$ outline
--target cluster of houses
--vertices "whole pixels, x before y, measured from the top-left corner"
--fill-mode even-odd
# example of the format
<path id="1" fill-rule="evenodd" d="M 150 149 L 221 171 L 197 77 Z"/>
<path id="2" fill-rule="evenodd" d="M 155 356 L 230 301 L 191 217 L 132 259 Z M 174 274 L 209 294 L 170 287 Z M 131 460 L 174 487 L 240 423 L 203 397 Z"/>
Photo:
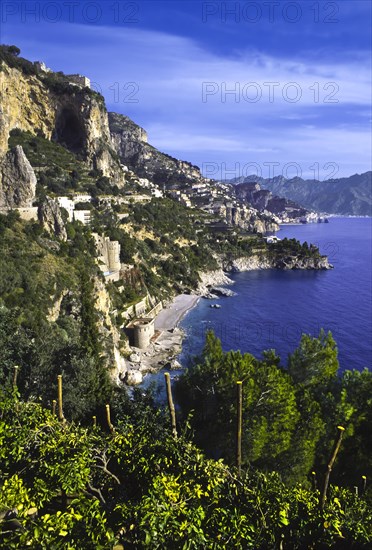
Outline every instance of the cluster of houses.
<path id="1" fill-rule="evenodd" d="M 179 184 L 175 184 L 170 187 L 169 194 L 172 198 L 184 205 L 190 207 L 195 206 L 211 213 L 215 212 L 215 206 L 216 201 L 221 201 L 221 202 L 233 200 L 231 190 L 231 186 L 224 184 L 217 184 L 205 178 L 204 180 L 195 182 L 191 185 L 186 186 Z M 235 201 L 238 206 L 239 201 Z"/>

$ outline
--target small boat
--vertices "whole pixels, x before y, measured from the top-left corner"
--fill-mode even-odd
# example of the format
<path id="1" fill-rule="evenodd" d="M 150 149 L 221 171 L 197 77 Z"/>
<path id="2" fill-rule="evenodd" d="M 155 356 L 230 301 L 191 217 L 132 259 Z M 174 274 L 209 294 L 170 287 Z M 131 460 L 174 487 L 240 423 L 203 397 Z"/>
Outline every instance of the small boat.
<path id="1" fill-rule="evenodd" d="M 211 304 L 210 307 L 213 308 L 220 309 L 221 307 L 221 305 L 217 304 Z"/>

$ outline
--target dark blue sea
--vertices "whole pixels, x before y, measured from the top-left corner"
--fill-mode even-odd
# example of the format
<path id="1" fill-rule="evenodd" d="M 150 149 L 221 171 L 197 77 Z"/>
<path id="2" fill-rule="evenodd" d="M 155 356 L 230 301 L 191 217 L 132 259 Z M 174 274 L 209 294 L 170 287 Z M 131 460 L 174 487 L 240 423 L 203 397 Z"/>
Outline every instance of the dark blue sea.
<path id="1" fill-rule="evenodd" d="M 322 254 L 326 254 L 335 269 L 328 271 L 294 271 L 266 270 L 246 272 L 231 275 L 235 283 L 232 288 L 238 296 L 211 301 L 204 299 L 180 322 L 187 333 L 180 362 L 186 365 L 192 356 L 197 355 L 202 349 L 206 330 L 213 329 L 222 342 L 224 350 L 239 349 L 259 357 L 264 349 L 275 349 L 286 365 L 288 355 L 297 347 L 302 333 L 318 335 L 321 328 L 332 333 L 338 345 L 340 369 L 372 368 L 372 218 L 330 218 L 330 223 L 283 226 L 277 234 L 280 238 L 293 238 L 318 245 Z M 212 302 L 222 305 L 220 309 L 209 308 Z"/>
<path id="2" fill-rule="evenodd" d="M 329 224 L 284 225 L 277 234 L 280 238 L 294 238 L 318 245 L 322 254 L 326 254 L 335 269 L 327 271 L 296 271 L 264 270 L 238 273 L 231 276 L 235 283 L 231 288 L 238 294 L 234 297 L 222 297 L 217 300 L 201 299 L 196 307 L 179 324 L 186 332 L 180 361 L 185 368 L 195 355 L 199 355 L 203 347 L 206 331 L 212 328 L 221 340 L 224 350 L 239 349 L 243 352 L 248 352 L 260 358 L 263 350 L 274 349 L 281 358 L 283 364 L 287 364 L 288 355 L 297 347 L 303 332 L 317 337 L 321 328 L 332 333 L 338 346 L 340 370 L 372 368 L 372 218 L 330 218 Z M 163 374 L 149 376 L 147 383 L 152 380 L 163 386 Z M 210 308 L 213 303 L 221 304 L 221 309 Z"/>

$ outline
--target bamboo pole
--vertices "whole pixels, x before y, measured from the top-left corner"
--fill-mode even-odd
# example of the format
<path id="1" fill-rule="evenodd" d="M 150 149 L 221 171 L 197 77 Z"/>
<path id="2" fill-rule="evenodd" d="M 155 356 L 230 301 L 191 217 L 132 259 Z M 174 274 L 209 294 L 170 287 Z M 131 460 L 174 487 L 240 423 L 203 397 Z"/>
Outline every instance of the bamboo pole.
<path id="1" fill-rule="evenodd" d="M 341 445 L 343 434 L 346 429 L 342 426 L 338 426 L 339 432 L 339 436 L 337 441 L 334 447 L 334 449 L 327 467 L 327 470 L 325 476 L 323 491 L 321 498 L 320 506 L 322 511 L 325 505 L 330 476 L 332 469 L 334 463 Z"/>
<path id="2" fill-rule="evenodd" d="M 17 365 L 15 365 L 14 368 L 13 383 L 13 387 L 16 388 L 17 386 L 17 379 L 19 370 L 19 366 Z"/>
<path id="3" fill-rule="evenodd" d="M 54 398 L 52 401 L 52 413 L 54 417 L 56 414 L 56 408 L 57 402 Z"/>
<path id="4" fill-rule="evenodd" d="M 64 421 L 63 408 L 63 403 L 62 384 L 62 375 L 58 375 L 57 377 L 58 381 L 58 406 L 59 414 L 58 412 L 59 419 L 60 421 Z"/>
<path id="5" fill-rule="evenodd" d="M 106 413 L 107 423 L 109 428 L 111 432 L 114 432 L 114 427 L 111 422 L 110 405 L 108 404 L 106 404 Z"/>
<path id="6" fill-rule="evenodd" d="M 174 438 L 177 438 L 176 416 L 172 393 L 170 375 L 167 371 L 166 373 L 164 373 L 166 384 L 167 397 L 168 401 L 168 405 L 170 416 L 172 429 L 172 433 Z"/>
<path id="7" fill-rule="evenodd" d="M 238 474 L 239 478 L 241 474 L 242 450 L 242 381 L 238 381 L 237 384 L 237 422 L 236 445 L 236 458 L 237 464 Z"/>
<path id="8" fill-rule="evenodd" d="M 97 425 L 96 418 L 95 414 L 92 418 L 93 420 L 93 427 L 95 428 Z"/>

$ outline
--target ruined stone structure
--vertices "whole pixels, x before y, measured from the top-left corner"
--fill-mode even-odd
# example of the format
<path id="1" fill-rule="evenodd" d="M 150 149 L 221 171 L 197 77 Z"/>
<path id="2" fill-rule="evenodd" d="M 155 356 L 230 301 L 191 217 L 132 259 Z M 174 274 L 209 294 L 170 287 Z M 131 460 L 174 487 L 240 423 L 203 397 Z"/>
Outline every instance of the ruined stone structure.
<path id="1" fill-rule="evenodd" d="M 90 79 L 82 75 L 77 74 L 74 74 L 70 75 L 66 75 L 67 80 L 68 79 L 70 83 L 78 85 L 82 87 L 86 87 L 90 88 Z"/>
<path id="2" fill-rule="evenodd" d="M 44 62 L 40 61 L 35 61 L 33 64 L 36 70 L 40 73 L 40 72 L 47 73 L 52 72 L 50 68 L 47 67 Z"/>
<path id="3" fill-rule="evenodd" d="M 126 331 L 129 337 L 131 344 L 140 349 L 145 349 L 149 346 L 151 339 L 155 333 L 155 319 L 151 317 L 143 317 L 133 321 L 126 327 Z"/>
<path id="4" fill-rule="evenodd" d="M 106 274 L 114 272 L 120 272 L 121 265 L 120 260 L 120 245 L 118 241 L 110 241 L 109 237 L 101 236 L 95 233 L 94 236 L 99 256 L 98 259 L 100 263 L 100 267 L 102 271 Z"/>

